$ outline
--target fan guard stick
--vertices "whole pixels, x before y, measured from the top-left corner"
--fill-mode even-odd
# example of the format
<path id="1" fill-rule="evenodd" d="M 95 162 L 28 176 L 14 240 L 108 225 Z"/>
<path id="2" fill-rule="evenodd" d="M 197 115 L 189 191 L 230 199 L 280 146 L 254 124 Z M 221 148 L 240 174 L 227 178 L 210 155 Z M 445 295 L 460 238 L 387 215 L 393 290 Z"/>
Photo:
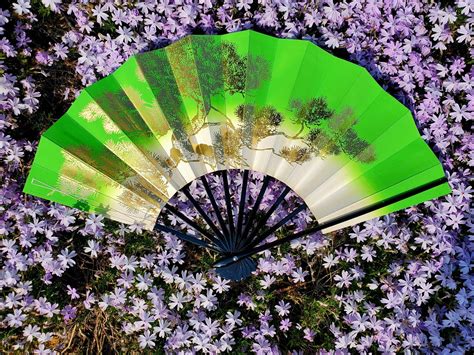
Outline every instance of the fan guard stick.
<path id="1" fill-rule="evenodd" d="M 154 229 L 160 230 L 160 231 L 172 234 L 179 238 L 183 240 L 199 246 L 203 247 L 219 252 L 220 250 L 213 245 L 206 242 L 188 234 L 182 232 L 169 227 L 165 226 L 161 224 L 156 224 Z"/>

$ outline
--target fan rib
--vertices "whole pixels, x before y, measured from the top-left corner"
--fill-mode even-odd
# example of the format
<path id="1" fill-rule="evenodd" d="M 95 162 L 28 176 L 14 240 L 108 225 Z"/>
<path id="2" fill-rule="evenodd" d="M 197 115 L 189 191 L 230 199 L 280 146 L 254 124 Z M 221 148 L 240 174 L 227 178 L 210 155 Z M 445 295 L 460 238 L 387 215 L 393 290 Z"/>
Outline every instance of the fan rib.
<path id="1" fill-rule="evenodd" d="M 206 222 L 213 231 L 223 240 L 225 240 L 225 238 L 221 231 L 217 228 L 213 222 L 199 204 L 194 198 L 189 191 L 188 191 L 187 188 L 183 189 L 183 192 L 191 203 L 192 203 L 195 208 L 201 216 Z"/>
<path id="2" fill-rule="evenodd" d="M 351 205 L 359 203 L 363 203 L 363 201 L 375 196 L 379 195 L 385 191 L 390 189 L 398 185 L 419 175 L 423 175 L 427 170 L 439 167 L 439 163 L 436 157 L 433 157 L 433 161 L 431 165 L 426 165 L 425 161 L 418 160 L 416 170 L 412 167 L 409 175 L 405 175 L 401 180 L 395 181 L 391 181 L 378 191 L 375 191 L 364 196 L 353 197 L 349 197 L 344 201 L 348 203 L 344 207 L 334 206 L 325 209 L 325 214 L 316 218 L 321 219 L 326 216 L 338 213 L 338 210 L 345 208 L 350 208 Z M 405 146 L 389 157 L 379 162 L 373 167 L 364 173 L 367 174 L 382 169 L 378 166 L 387 166 L 387 162 L 393 164 L 395 159 L 395 162 L 397 157 L 404 148 L 407 152 L 406 154 L 410 153 L 409 145 L 420 144 L 424 145 L 424 141 L 420 138 L 415 139 L 409 144 Z M 339 189 L 337 191 L 339 195 L 344 193 L 348 188 L 348 184 L 346 184 Z M 353 180 L 354 181 L 363 180 L 366 176 L 362 175 Z M 332 198 L 340 197 L 333 193 Z M 402 155 L 402 158 L 407 155 Z"/>
<path id="3" fill-rule="evenodd" d="M 232 204 L 230 199 L 229 186 L 229 182 L 227 179 L 227 170 L 223 170 L 222 173 L 222 181 L 224 185 L 224 195 L 227 212 L 227 219 L 228 219 L 227 223 L 229 227 L 231 237 L 235 234 L 234 217 L 232 211 Z"/>
<path id="4" fill-rule="evenodd" d="M 166 51 L 156 51 L 142 54 L 137 60 L 139 67 L 150 87 L 158 105 L 172 131 L 172 136 L 175 140 L 178 149 L 185 157 L 192 174 L 192 177 L 180 170 L 181 173 L 186 180 L 193 179 L 207 172 L 202 170 L 201 161 L 197 162 L 195 158 L 196 154 L 189 139 L 183 120 L 184 116 L 188 117 L 187 112 L 183 112 L 184 104 L 181 97 L 171 95 L 179 91 L 177 87 L 176 79 L 168 58 Z M 174 103 L 176 107 L 168 107 L 166 103 L 174 104 L 169 99 L 176 99 Z M 164 82 L 168 85 L 167 90 L 160 89 Z M 156 68 L 159 58 L 163 63 L 159 68 Z M 162 75 L 154 76 L 150 75 L 155 71 Z M 155 55 L 155 58 L 148 58 Z"/>
<path id="5" fill-rule="evenodd" d="M 203 101 L 203 96 L 200 84 L 198 72 L 194 55 L 194 50 L 192 44 L 192 37 L 185 37 L 176 42 L 173 43 L 165 48 L 164 51 L 167 55 L 169 66 L 182 102 L 183 109 L 189 125 L 194 129 L 193 117 L 192 117 L 186 104 L 185 105 L 185 100 L 188 96 L 181 88 L 178 77 L 177 68 L 176 66 L 179 66 L 180 60 L 187 62 L 186 58 L 178 58 L 181 57 L 172 51 L 176 48 L 182 47 L 183 51 L 190 50 L 192 57 L 192 66 L 187 68 L 187 75 L 186 79 L 189 80 L 197 79 L 202 103 Z M 205 173 L 209 173 L 208 167 L 212 168 L 213 164 L 208 164 L 203 160 L 192 143 L 200 144 L 195 134 L 194 136 L 188 135 L 188 138 L 191 144 L 193 151 L 199 158 L 201 167 Z M 196 177 L 203 175 L 199 172 L 196 172 Z M 214 156 L 214 162 L 215 158 L 214 149 L 212 148 Z M 186 55 L 182 55 L 182 57 L 186 57 Z M 199 115 L 198 111 L 195 115 Z"/>
<path id="6" fill-rule="evenodd" d="M 190 226 L 195 229 L 218 247 L 219 251 L 223 251 L 223 247 L 222 242 L 214 238 L 210 233 L 200 226 L 195 222 L 182 213 L 173 206 L 167 203 L 166 207 L 169 211 L 182 220 L 187 224 Z"/>
<path id="7" fill-rule="evenodd" d="M 219 249 L 212 245 L 204 241 L 194 237 L 190 235 L 174 229 L 158 223 L 155 225 L 155 229 L 163 232 L 172 234 L 181 239 L 201 247 L 207 248 L 214 251 L 219 252 Z"/>
<path id="8" fill-rule="evenodd" d="M 241 247 L 243 242 L 247 241 L 249 231 L 252 225 L 253 225 L 254 219 L 262 201 L 268 186 L 270 180 L 270 176 L 266 175 L 263 182 L 261 189 L 252 209 L 247 220 L 244 230 L 242 234 L 242 238 L 238 240 L 237 248 L 235 249 L 239 250 Z"/>
<path id="9" fill-rule="evenodd" d="M 412 180 L 425 175 L 430 170 L 439 168 L 439 165 L 432 165 L 424 170 L 416 173 L 412 175 L 408 176 L 403 179 L 380 190 L 366 196 L 355 201 L 349 200 L 349 204 L 346 206 L 337 210 L 330 210 L 323 216 L 318 219 L 323 220 L 330 218 L 332 219 L 342 214 L 343 216 L 345 211 L 355 208 L 363 208 L 359 205 L 365 205 L 372 199 L 376 199 L 383 194 L 385 194 L 390 191 L 397 188 L 401 184 L 412 182 L 412 185 L 417 185 L 418 183 Z M 433 171 L 433 175 L 439 175 L 434 172 Z"/>
<path id="10" fill-rule="evenodd" d="M 251 126 L 250 122 L 246 122 L 247 113 L 248 109 L 247 101 L 250 95 L 248 94 L 249 90 L 249 83 L 250 77 L 249 70 L 251 59 L 250 61 L 252 39 L 253 31 L 248 36 L 247 50 L 245 59 L 246 65 L 245 77 L 243 95 L 243 100 L 244 107 L 242 115 L 242 128 L 240 131 L 240 139 L 241 145 L 239 148 L 241 157 L 244 157 L 243 151 L 246 144 L 245 142 L 246 130 Z"/>
<path id="11" fill-rule="evenodd" d="M 262 233 L 252 240 L 250 240 L 248 246 L 247 244 L 246 249 L 252 248 L 253 247 L 257 245 L 263 241 L 268 237 L 279 229 L 284 225 L 290 221 L 298 214 L 305 209 L 306 209 L 306 205 L 302 204 L 294 210 L 289 214 L 280 220 L 280 221 L 270 228 Z"/>
<path id="12" fill-rule="evenodd" d="M 273 73 L 275 70 L 275 56 L 281 43 L 281 39 L 277 39 L 271 49 L 264 53 L 261 50 L 261 46 L 258 41 L 264 39 L 263 41 L 271 40 L 269 36 L 258 32 L 254 34 L 253 43 L 254 51 L 250 51 L 251 43 L 249 43 L 249 51 L 247 61 L 247 75 L 245 85 L 245 91 L 251 94 L 246 95 L 244 101 L 244 108 L 242 118 L 243 127 L 242 132 L 242 139 L 243 145 L 242 154 L 245 158 L 245 148 L 249 149 L 248 155 L 246 159 L 250 168 L 254 168 L 256 157 L 259 152 L 252 149 L 255 131 L 254 133 L 255 109 L 264 106 L 272 81 Z M 251 87 L 253 71 L 250 64 L 258 58 L 264 58 L 268 55 L 269 69 L 268 71 L 269 75 L 268 82 L 261 87 L 255 89 Z M 251 38 L 252 34 L 248 37 Z"/>
<path id="13" fill-rule="evenodd" d="M 256 236 L 259 232 L 261 228 L 265 225 L 268 220 L 273 213 L 279 206 L 282 203 L 286 196 L 291 190 L 287 185 L 284 190 L 280 195 L 278 198 L 266 213 L 264 217 L 257 223 L 257 225 L 250 234 L 248 238 L 249 241 L 252 241 Z"/>
<path id="14" fill-rule="evenodd" d="M 173 167 L 172 164 L 164 162 L 160 159 L 159 161 L 163 169 L 170 169 L 170 182 L 178 191 L 187 183 L 185 178 L 177 167 Z M 142 54 L 137 54 L 135 60 L 137 67 L 141 74 L 146 84 L 150 91 L 153 96 L 153 100 L 156 105 L 159 112 L 159 116 L 161 115 L 166 124 L 168 130 L 172 130 L 172 129 L 159 103 L 158 99 L 156 95 L 153 91 L 151 87 L 149 80 L 145 74 L 142 67 L 139 62 L 137 57 Z M 161 153 L 169 159 L 166 160 L 171 161 L 172 159 L 170 155 L 160 141 L 158 136 L 153 131 L 149 124 L 148 124 L 155 137 L 157 145 L 160 149 Z M 172 131 L 172 135 L 177 141 L 177 138 Z"/>
<path id="15" fill-rule="evenodd" d="M 194 45 L 194 39 L 197 37 L 190 37 L 190 44 L 194 66 L 196 73 L 197 81 L 202 100 L 203 107 L 205 107 L 206 101 L 205 103 L 205 98 L 203 88 L 202 90 L 200 71 L 198 65 L 196 61 L 196 49 Z M 218 167 L 219 163 L 219 160 L 216 153 L 214 138 L 211 131 L 210 126 L 211 122 L 209 120 L 209 112 L 207 112 L 205 118 L 205 122 L 212 145 L 213 158 L 215 163 L 215 167 Z M 211 41 L 211 38 L 207 38 L 206 41 Z M 209 96 L 209 104 L 211 104 L 211 99 Z"/>
<path id="16" fill-rule="evenodd" d="M 201 176 L 201 180 L 208 196 L 215 213 L 217 217 L 219 223 L 222 229 L 223 234 L 225 238 L 226 243 L 230 248 L 230 241 L 229 237 L 230 237 L 224 221 L 220 212 L 219 206 L 217 204 L 212 191 L 205 176 Z"/>
<path id="17" fill-rule="evenodd" d="M 249 173 L 249 170 L 244 170 L 242 180 L 241 190 L 241 194 L 239 204 L 239 208 L 237 226 L 237 232 L 234 236 L 232 245 L 233 249 L 234 251 L 236 247 L 239 239 L 241 239 L 242 226 L 243 222 L 243 218 L 245 206 L 247 189 Z"/>
<path id="18" fill-rule="evenodd" d="M 305 175 L 301 176 L 301 171 L 297 166 L 290 171 L 286 180 L 294 187 L 294 191 L 301 193 L 301 192 L 296 186 L 306 180 L 304 179 Z M 327 81 L 331 79 L 331 77 L 329 74 L 333 69 L 325 70 L 323 75 L 312 88 L 310 96 L 314 97 L 320 95 Z M 354 75 L 351 71 L 354 80 L 350 86 L 345 88 L 343 94 L 341 94 L 341 99 L 347 95 L 350 91 L 356 82 L 362 77 L 363 73 L 359 70 L 355 64 L 342 60 L 342 62 L 350 66 L 353 66 L 352 69 L 358 69 Z M 328 53 L 329 56 L 327 60 L 336 62 L 340 60 L 340 59 Z M 322 147 L 323 148 L 328 146 L 329 142 Z M 302 198 L 305 194 L 301 194 Z M 340 103 L 336 106 L 339 107 Z M 340 68 L 341 71 L 344 68 Z M 292 97 L 294 94 L 292 92 Z"/>

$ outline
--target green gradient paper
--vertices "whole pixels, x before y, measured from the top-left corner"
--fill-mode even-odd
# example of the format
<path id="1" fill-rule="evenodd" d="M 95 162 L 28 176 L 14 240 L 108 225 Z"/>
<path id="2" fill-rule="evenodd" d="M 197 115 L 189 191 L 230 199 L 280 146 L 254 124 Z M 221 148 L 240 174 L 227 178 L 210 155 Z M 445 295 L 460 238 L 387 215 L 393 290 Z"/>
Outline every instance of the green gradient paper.
<path id="1" fill-rule="evenodd" d="M 160 210 L 175 192 L 199 176 L 217 170 L 235 168 L 256 170 L 281 180 L 303 198 L 318 221 L 324 222 L 438 179 L 445 176 L 441 165 L 429 147 L 421 138 L 409 110 L 383 90 L 364 68 L 335 57 L 308 41 L 273 38 L 250 30 L 224 35 L 191 35 L 165 48 L 133 56 L 111 75 L 86 88 L 67 112 L 42 137 L 24 192 L 91 212 L 103 213 L 112 219 L 127 223 L 141 222 L 151 230 Z M 445 183 L 427 191 L 330 228 L 326 232 L 382 215 L 449 193 L 449 185 Z"/>

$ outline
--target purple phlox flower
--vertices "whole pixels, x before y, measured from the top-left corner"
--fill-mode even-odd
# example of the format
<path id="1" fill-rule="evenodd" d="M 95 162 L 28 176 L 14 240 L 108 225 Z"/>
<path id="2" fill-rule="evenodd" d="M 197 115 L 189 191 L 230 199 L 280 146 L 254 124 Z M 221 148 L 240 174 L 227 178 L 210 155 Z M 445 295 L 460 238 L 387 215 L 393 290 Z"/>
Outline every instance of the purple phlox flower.
<path id="1" fill-rule="evenodd" d="M 276 331 L 275 327 L 268 322 L 266 321 L 262 321 L 264 322 L 261 322 L 259 331 L 262 337 L 273 337 L 276 335 Z"/>
<path id="2" fill-rule="evenodd" d="M 226 315 L 226 323 L 232 326 L 238 325 L 237 326 L 243 325 L 242 324 L 242 320 L 239 318 L 241 314 L 238 310 L 236 310 L 233 312 L 228 311 Z"/>
<path id="3" fill-rule="evenodd" d="M 200 328 L 207 336 L 212 337 L 217 334 L 218 334 L 220 326 L 220 323 L 217 321 L 207 317 L 200 325 Z"/>
<path id="4" fill-rule="evenodd" d="M 59 213 L 58 213 L 57 217 L 60 222 L 60 224 L 66 227 L 68 227 L 75 222 L 76 218 L 73 214 L 74 212 L 71 210 L 66 210 Z"/>
<path id="5" fill-rule="evenodd" d="M 12 309 L 16 307 L 16 306 L 20 304 L 20 300 L 22 299 L 21 295 L 16 294 L 12 292 L 10 292 L 5 298 L 3 305 L 4 307 Z"/>
<path id="6" fill-rule="evenodd" d="M 215 291 L 219 294 L 227 291 L 230 289 L 229 280 L 223 279 L 219 276 L 216 276 L 214 280 L 214 282 L 212 286 Z"/>
<path id="7" fill-rule="evenodd" d="M 145 330 L 143 334 L 139 335 L 138 339 L 140 347 L 142 348 L 153 347 L 155 346 L 156 335 L 155 333 L 151 333 L 149 329 Z"/>
<path id="8" fill-rule="evenodd" d="M 142 234 L 143 232 L 143 223 L 137 222 L 128 226 L 128 230 L 129 229 L 131 233 Z"/>
<path id="9" fill-rule="evenodd" d="M 375 249 L 374 251 L 373 247 L 364 245 L 363 247 L 362 245 L 362 251 L 361 256 L 362 260 L 364 260 L 371 263 L 376 255 Z"/>
<path id="10" fill-rule="evenodd" d="M 137 289 L 144 291 L 148 290 L 151 286 L 153 281 L 150 274 L 146 272 L 143 275 L 139 274 L 136 276 L 137 284 Z"/>
<path id="11" fill-rule="evenodd" d="M 67 323 L 72 320 L 76 318 L 76 316 L 77 308 L 70 305 L 66 305 L 61 312 L 61 315 L 63 315 L 64 321 Z"/>
<path id="12" fill-rule="evenodd" d="M 77 290 L 69 285 L 67 285 L 67 293 L 70 297 L 72 300 L 76 299 L 80 297 L 78 293 L 77 294 Z"/>
<path id="13" fill-rule="evenodd" d="M 38 338 L 40 335 L 40 327 L 36 325 L 33 325 L 29 324 L 24 328 L 23 333 L 23 334 L 28 342 L 32 342 L 34 338 Z"/>
<path id="14" fill-rule="evenodd" d="M 324 262 L 323 265 L 325 268 L 330 268 L 338 264 L 340 257 L 339 256 L 335 256 L 332 254 L 326 255 L 323 259 Z"/>
<path id="15" fill-rule="evenodd" d="M 127 289 L 131 288 L 135 279 L 134 276 L 133 272 L 128 270 L 121 274 L 121 275 L 119 279 L 117 279 L 117 285 Z"/>
<path id="16" fill-rule="evenodd" d="M 354 347 L 354 342 L 355 334 L 354 336 L 351 332 L 350 334 L 344 334 L 338 337 L 338 338 L 335 343 L 335 348 L 338 349 L 346 349 Z"/>
<path id="17" fill-rule="evenodd" d="M 50 8 L 53 12 L 59 12 L 59 5 L 61 4 L 62 0 L 41 0 L 45 6 Z"/>
<path id="18" fill-rule="evenodd" d="M 381 301 L 385 306 L 386 308 L 390 309 L 395 307 L 399 305 L 403 302 L 403 299 L 400 293 L 398 292 L 388 292 L 386 298 L 382 298 Z"/>
<path id="19" fill-rule="evenodd" d="M 87 309 L 91 309 L 92 305 L 96 303 L 96 301 L 94 293 L 91 293 L 90 290 L 87 290 L 85 296 L 85 298 L 83 302 L 85 308 Z"/>
<path id="20" fill-rule="evenodd" d="M 158 326 L 157 326 L 153 328 L 155 334 L 156 332 L 160 338 L 164 338 L 171 333 L 172 329 L 171 327 L 170 329 L 170 322 L 167 322 L 169 321 L 163 319 L 159 319 L 158 322 Z"/>
<path id="21" fill-rule="evenodd" d="M 126 300 L 127 296 L 125 289 L 119 287 L 115 287 L 115 289 L 113 293 L 110 293 L 110 296 L 111 304 L 116 307 L 124 304 Z"/>
<path id="22" fill-rule="evenodd" d="M 57 256 L 58 260 L 63 268 L 67 268 L 75 265 L 77 263 L 72 259 L 77 256 L 77 254 L 74 250 L 70 252 L 69 252 L 68 248 L 62 250 L 60 255 Z"/>
<path id="23" fill-rule="evenodd" d="M 87 244 L 88 246 L 84 248 L 84 252 L 90 254 L 91 258 L 97 258 L 98 254 L 101 249 L 101 245 L 94 240 L 88 240 Z"/>
<path id="24" fill-rule="evenodd" d="M 267 339 L 262 336 L 259 336 L 261 337 L 256 338 L 254 343 L 252 345 L 252 351 L 259 355 L 267 354 L 271 353 L 271 343 Z"/>
<path id="25" fill-rule="evenodd" d="M 344 270 L 341 274 L 338 274 L 334 277 L 334 281 L 337 281 L 336 286 L 340 288 L 344 287 L 347 288 L 351 285 L 351 282 L 352 278 L 348 271 Z"/>
<path id="26" fill-rule="evenodd" d="M 105 218 L 101 215 L 99 215 L 91 214 L 86 220 L 85 226 L 86 224 L 86 229 L 90 230 L 91 232 L 95 234 L 98 230 L 102 229 L 103 225 L 102 220 Z"/>
<path id="27" fill-rule="evenodd" d="M 285 318 L 280 321 L 279 329 L 284 332 L 286 332 L 291 328 L 292 324 L 292 323 L 289 318 Z"/>
<path id="28" fill-rule="evenodd" d="M 207 282 L 204 278 L 202 273 L 196 273 L 196 274 L 192 276 L 192 282 L 191 280 L 192 285 L 192 289 L 197 292 L 201 292 L 205 289 Z"/>
<path id="29" fill-rule="evenodd" d="M 204 307 L 206 309 L 210 310 L 215 308 L 217 304 L 217 298 L 214 294 L 213 290 L 208 290 L 206 291 L 206 295 L 202 294 L 200 294 L 198 299 L 196 299 L 195 305 Z"/>
<path id="30" fill-rule="evenodd" d="M 133 256 L 127 257 L 125 256 L 123 263 L 122 269 L 125 271 L 135 271 L 138 266 L 139 263 L 136 256 L 132 255 Z"/>
<path id="31" fill-rule="evenodd" d="M 248 309 L 255 309 L 256 305 L 253 301 L 251 296 L 247 294 L 243 294 L 243 293 L 238 296 L 238 298 L 237 302 L 240 306 L 244 306 Z"/>
<path id="32" fill-rule="evenodd" d="M 123 267 L 127 261 L 127 257 L 125 255 L 121 254 L 115 254 L 110 257 L 110 263 L 109 265 L 113 268 L 115 268 L 119 270 L 123 270 Z"/>
<path id="33" fill-rule="evenodd" d="M 156 316 L 144 310 L 139 311 L 139 315 L 140 321 L 138 321 L 138 325 L 140 328 L 141 329 L 148 329 L 151 327 L 151 323 L 152 323 L 156 320 Z"/>
<path id="34" fill-rule="evenodd" d="M 291 305 L 282 300 L 280 300 L 278 304 L 278 305 L 274 306 L 277 311 L 279 316 L 285 316 L 289 314 L 289 310 L 291 309 Z"/>
<path id="35" fill-rule="evenodd" d="M 16 14 L 20 15 L 26 15 L 31 13 L 30 8 L 31 10 L 31 5 L 29 0 L 17 0 L 17 2 L 13 4 L 13 8 Z"/>
<path id="36" fill-rule="evenodd" d="M 268 275 L 264 275 L 263 280 L 258 281 L 263 289 L 268 289 L 276 280 L 276 278 L 272 276 L 267 274 Z"/>
<path id="37" fill-rule="evenodd" d="M 303 332 L 304 334 L 303 338 L 310 342 L 313 342 L 314 338 L 314 337 L 316 334 L 312 329 L 308 328 L 304 328 Z"/>
<path id="38" fill-rule="evenodd" d="M 184 303 L 191 301 L 191 297 L 187 295 L 184 295 L 182 291 L 178 291 L 178 292 L 171 295 L 170 298 L 170 303 L 168 304 L 171 309 L 175 308 L 178 310 L 182 309 L 184 307 Z"/>
<path id="39" fill-rule="evenodd" d="M 54 59 L 49 55 L 47 51 L 38 51 L 35 56 L 36 61 L 41 64 L 43 65 L 47 65 L 48 66 L 52 64 Z"/>
<path id="40" fill-rule="evenodd" d="M 44 228 L 46 225 L 46 221 L 42 220 L 39 220 L 35 217 L 33 217 L 33 222 L 29 223 L 30 229 L 33 234 L 42 233 L 44 232 Z"/>

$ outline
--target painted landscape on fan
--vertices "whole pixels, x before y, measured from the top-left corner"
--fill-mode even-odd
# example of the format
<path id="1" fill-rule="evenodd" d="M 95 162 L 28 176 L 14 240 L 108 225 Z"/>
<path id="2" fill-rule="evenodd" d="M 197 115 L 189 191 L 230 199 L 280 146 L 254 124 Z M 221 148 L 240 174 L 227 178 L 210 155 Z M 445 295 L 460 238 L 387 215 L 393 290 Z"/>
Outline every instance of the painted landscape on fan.
<path id="1" fill-rule="evenodd" d="M 309 41 L 281 39 L 248 30 L 224 35 L 190 35 L 164 48 L 133 56 L 111 75 L 84 89 L 67 112 L 43 134 L 24 192 L 91 212 L 102 213 L 112 219 L 125 223 L 142 222 L 147 229 L 152 229 L 161 209 L 176 192 L 195 179 L 210 172 L 227 169 L 246 169 L 260 172 L 282 181 L 303 198 L 318 222 L 325 222 L 445 177 L 440 162 L 420 135 L 409 110 L 379 86 L 364 68 L 333 56 Z M 323 230 L 327 232 L 392 212 L 448 193 L 450 189 L 445 181 L 419 193 Z"/>

